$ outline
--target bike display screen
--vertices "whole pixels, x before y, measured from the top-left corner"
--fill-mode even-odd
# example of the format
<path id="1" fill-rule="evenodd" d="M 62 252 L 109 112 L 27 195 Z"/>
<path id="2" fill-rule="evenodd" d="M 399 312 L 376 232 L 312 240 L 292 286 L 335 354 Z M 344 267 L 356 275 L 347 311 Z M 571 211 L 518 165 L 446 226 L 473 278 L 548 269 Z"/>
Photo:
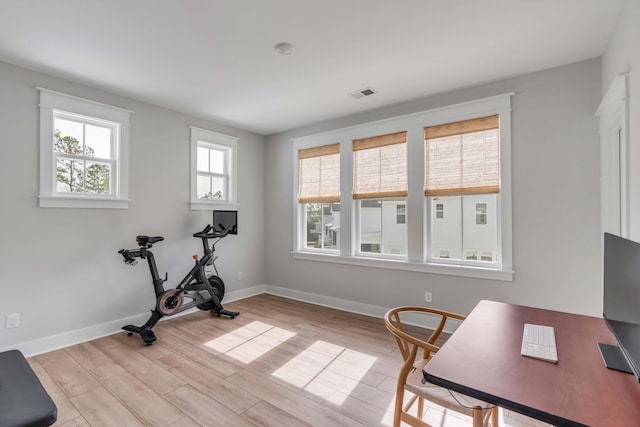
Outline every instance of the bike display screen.
<path id="1" fill-rule="evenodd" d="M 222 232 L 230 226 L 230 230 L 229 234 L 237 234 L 237 211 L 223 210 L 213 210 L 213 227 L 216 232 Z"/>

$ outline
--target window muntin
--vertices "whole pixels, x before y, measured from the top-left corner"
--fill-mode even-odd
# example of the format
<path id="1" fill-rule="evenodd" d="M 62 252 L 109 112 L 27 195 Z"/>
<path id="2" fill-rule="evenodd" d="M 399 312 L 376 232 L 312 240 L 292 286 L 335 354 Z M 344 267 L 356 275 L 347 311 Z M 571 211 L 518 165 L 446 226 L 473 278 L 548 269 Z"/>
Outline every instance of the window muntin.
<path id="1" fill-rule="evenodd" d="M 298 191 L 297 198 L 303 214 L 303 231 L 304 241 L 302 245 L 306 250 L 322 250 L 337 251 L 340 247 L 340 170 L 339 143 L 298 150 L 297 154 L 298 162 Z"/>
<path id="2" fill-rule="evenodd" d="M 191 126 L 191 175 L 190 206 L 192 210 L 208 210 L 214 207 L 222 207 L 237 208 L 237 160 L 238 138 Z"/>

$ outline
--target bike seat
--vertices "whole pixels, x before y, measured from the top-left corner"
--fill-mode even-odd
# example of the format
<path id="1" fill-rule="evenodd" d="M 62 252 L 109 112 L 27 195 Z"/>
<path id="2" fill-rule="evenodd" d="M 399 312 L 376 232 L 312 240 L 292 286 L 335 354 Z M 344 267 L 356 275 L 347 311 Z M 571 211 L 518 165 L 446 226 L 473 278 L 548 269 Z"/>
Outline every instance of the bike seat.
<path id="1" fill-rule="evenodd" d="M 160 236 L 151 237 L 151 236 L 138 235 L 137 237 L 136 235 L 136 240 L 139 246 L 148 246 L 153 244 L 164 240 L 164 238 Z"/>

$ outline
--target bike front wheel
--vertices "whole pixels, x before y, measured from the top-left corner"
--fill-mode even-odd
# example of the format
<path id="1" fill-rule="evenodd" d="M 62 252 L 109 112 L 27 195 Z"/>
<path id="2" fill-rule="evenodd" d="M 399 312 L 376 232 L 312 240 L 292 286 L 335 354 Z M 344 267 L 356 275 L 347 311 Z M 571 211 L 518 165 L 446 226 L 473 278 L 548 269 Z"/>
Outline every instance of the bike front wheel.
<path id="1" fill-rule="evenodd" d="M 213 289 L 214 294 L 221 302 L 223 298 L 225 293 L 225 287 L 224 283 L 220 277 L 216 276 L 212 276 L 208 278 L 208 280 L 210 285 Z M 207 311 L 214 308 L 213 301 L 209 301 L 202 304 L 197 305 L 198 309 Z"/>

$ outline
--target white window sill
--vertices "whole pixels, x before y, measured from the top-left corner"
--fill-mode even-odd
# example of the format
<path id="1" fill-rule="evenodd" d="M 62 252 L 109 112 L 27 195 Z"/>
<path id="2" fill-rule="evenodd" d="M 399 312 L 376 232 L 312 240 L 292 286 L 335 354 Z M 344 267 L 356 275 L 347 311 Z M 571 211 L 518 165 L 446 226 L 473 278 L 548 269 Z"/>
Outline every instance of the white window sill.
<path id="1" fill-rule="evenodd" d="M 190 204 L 190 210 L 205 210 L 222 209 L 237 210 L 239 205 L 233 202 L 215 201 L 191 201 Z"/>
<path id="2" fill-rule="evenodd" d="M 294 259 L 352 265 L 364 267 L 369 267 L 408 271 L 478 278 L 505 281 L 512 281 L 514 272 L 509 270 L 486 268 L 471 266 L 448 265 L 442 264 L 410 262 L 403 260 L 342 256 L 338 254 L 331 254 L 293 251 L 292 255 Z"/>
<path id="3" fill-rule="evenodd" d="M 78 196 L 80 197 L 46 196 L 38 196 L 39 207 L 58 208 L 91 208 L 114 209 L 128 209 L 130 200 L 120 199 Z"/>

